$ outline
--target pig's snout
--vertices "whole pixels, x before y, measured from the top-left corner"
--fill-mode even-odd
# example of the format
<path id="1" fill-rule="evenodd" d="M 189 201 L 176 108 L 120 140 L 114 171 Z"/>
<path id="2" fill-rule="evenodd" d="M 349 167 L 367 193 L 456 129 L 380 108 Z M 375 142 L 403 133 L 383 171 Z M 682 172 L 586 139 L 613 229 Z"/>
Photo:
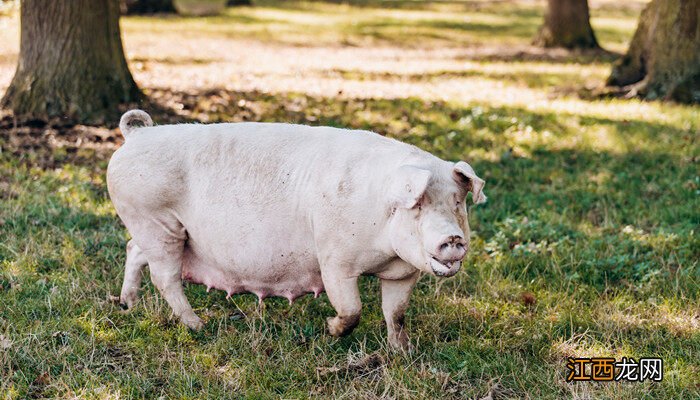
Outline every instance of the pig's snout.
<path id="1" fill-rule="evenodd" d="M 450 235 L 441 240 L 439 246 L 434 254 L 439 261 L 446 262 L 460 261 L 465 257 L 467 250 L 467 243 L 461 235 Z"/>
<path id="2" fill-rule="evenodd" d="M 455 275 L 459 270 L 461 266 L 461 262 L 465 255 L 468 249 L 468 244 L 462 236 L 458 235 L 451 235 L 444 238 L 438 243 L 440 243 L 431 256 L 430 262 L 430 266 L 435 275 L 443 277 L 449 277 Z"/>

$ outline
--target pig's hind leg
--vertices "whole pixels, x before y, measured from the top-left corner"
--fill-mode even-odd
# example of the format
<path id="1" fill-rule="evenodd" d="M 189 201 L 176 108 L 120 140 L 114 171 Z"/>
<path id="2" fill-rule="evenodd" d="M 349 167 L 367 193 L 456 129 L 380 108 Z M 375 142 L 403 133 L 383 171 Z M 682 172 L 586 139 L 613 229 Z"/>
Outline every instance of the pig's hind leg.
<path id="1" fill-rule="evenodd" d="M 138 292 L 140 288 L 142 279 L 142 270 L 148 263 L 144 253 L 131 239 L 127 244 L 126 248 L 127 254 L 125 266 L 125 273 L 120 298 L 120 305 L 124 310 L 133 308 L 138 299 Z"/>
<path id="2" fill-rule="evenodd" d="M 203 327 L 203 322 L 194 312 L 185 295 L 181 279 L 184 241 L 180 242 L 163 244 L 162 250 L 157 252 L 152 252 L 152 257 L 149 253 L 149 266 L 151 278 L 153 282 L 172 309 L 174 314 L 187 326 L 192 329 L 197 330 Z"/>
<path id="3" fill-rule="evenodd" d="M 192 329 L 197 330 L 203 326 L 203 322 L 194 312 L 185 295 L 181 279 L 184 247 L 187 236 L 187 232 L 180 222 L 171 215 L 158 215 L 139 219 L 137 223 L 127 224 L 132 235 L 148 261 L 151 280 L 171 308 L 174 314 L 187 326 Z"/>

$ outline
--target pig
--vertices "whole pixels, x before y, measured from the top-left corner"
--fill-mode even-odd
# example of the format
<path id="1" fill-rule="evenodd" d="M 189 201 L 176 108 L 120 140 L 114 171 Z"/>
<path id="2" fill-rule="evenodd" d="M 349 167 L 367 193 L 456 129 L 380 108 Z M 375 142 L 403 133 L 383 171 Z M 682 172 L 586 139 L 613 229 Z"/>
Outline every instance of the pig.
<path id="1" fill-rule="evenodd" d="M 402 324 L 413 286 L 422 273 L 449 278 L 457 273 L 469 248 L 470 233 L 465 202 L 470 191 L 474 203 L 485 203 L 484 182 L 467 162 L 447 162 L 414 146 L 367 131 L 277 123 L 242 123 L 154 125 L 150 116 L 142 110 L 131 110 L 122 116 L 119 126 L 126 142 L 112 155 L 107 172 L 108 191 L 117 213 L 132 236 L 126 247 L 125 273 L 120 299 L 123 308 L 131 309 L 137 301 L 143 267 L 149 266 L 151 280 L 182 323 L 196 331 L 204 326 L 184 295 L 183 280 L 226 291 L 229 296 L 250 291 L 262 299 L 268 296 L 283 296 L 291 302 L 302 295 L 326 293 L 337 315 L 327 319 L 327 329 L 332 336 L 348 335 L 359 323 L 361 310 L 358 276 L 375 275 L 381 282 L 382 307 L 391 348 L 406 349 L 410 342 Z"/>

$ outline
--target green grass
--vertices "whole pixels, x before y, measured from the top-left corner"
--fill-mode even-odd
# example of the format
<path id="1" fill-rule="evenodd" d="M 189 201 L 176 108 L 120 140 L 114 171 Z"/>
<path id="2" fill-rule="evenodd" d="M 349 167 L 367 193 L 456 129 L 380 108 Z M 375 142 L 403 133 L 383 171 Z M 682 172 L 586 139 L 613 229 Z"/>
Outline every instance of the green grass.
<path id="1" fill-rule="evenodd" d="M 493 104 L 493 93 L 482 102 L 446 102 L 414 97 L 393 99 L 325 98 L 302 93 L 214 92 L 186 93 L 149 89 L 152 98 L 169 97 L 185 105 L 182 113 L 191 117 L 206 116 L 209 121 L 238 120 L 282 121 L 369 129 L 409 142 L 448 160 L 467 159 L 487 182 L 488 203 L 471 209 L 472 249 L 462 272 L 452 279 L 421 278 L 406 318 L 415 352 L 395 355 L 387 351 L 376 278 L 362 279 L 364 311 L 360 325 L 349 337 L 338 339 L 328 336 L 323 321 L 334 313 L 325 295 L 315 300 L 307 296 L 289 307 L 285 299 L 270 299 L 260 309 L 253 295 L 239 295 L 227 301 L 223 293 L 189 285 L 185 291 L 197 313 L 208 321 L 203 332 L 192 333 L 178 323 L 149 280 L 145 279 L 140 304 L 125 315 L 109 298 L 120 291 L 127 234 L 113 211 L 104 180 L 107 159 L 84 148 L 78 158 L 65 148 L 0 152 L 0 392 L 4 398 L 379 398 L 483 398 L 497 385 L 494 398 L 697 398 L 700 394 L 700 237 L 699 108 L 665 103 L 642 103 L 635 100 L 588 100 L 562 95 L 546 105 Z M 558 85 L 583 86 L 583 74 L 604 80 L 605 62 L 471 62 L 460 70 L 400 77 L 389 72 L 331 71 L 349 80 L 406 79 L 415 84 L 441 78 L 500 79 L 510 87 L 547 91 Z M 661 357 L 665 363 L 663 383 L 564 383 L 566 356 Z M 338 7 L 347 7 L 349 15 L 362 14 L 378 28 L 388 10 L 380 8 L 287 3 L 245 11 L 254 14 L 289 13 L 318 22 Z M 216 20 L 165 18 L 143 27 L 138 18 L 126 20 L 126 30 L 160 35 L 158 26 L 219 29 Z M 437 13 L 446 21 L 456 18 L 444 4 L 406 4 L 400 12 Z M 634 11 L 610 9 L 609 18 L 634 19 Z M 485 20 L 503 17 L 489 7 L 479 9 Z M 294 22 L 282 21 L 280 27 L 306 35 Z M 57 168 L 40 167 L 46 155 L 60 162 Z M 11 137 L 0 132 L 2 149 L 12 149 Z M 487 40 L 506 44 L 512 36 L 507 32 Z M 356 34 L 361 43 L 372 43 L 372 32 Z M 252 22 L 256 28 L 274 28 L 276 22 Z M 526 20 L 538 18 L 526 7 L 521 12 Z M 251 36 L 267 42 L 267 35 Z"/>
<path id="2" fill-rule="evenodd" d="M 288 112 L 286 104 L 301 101 L 321 117 L 316 123 L 372 129 L 406 140 L 447 159 L 469 159 L 488 183 L 489 204 L 472 210 L 473 248 L 464 271 L 452 280 L 424 277 L 416 289 L 407 320 L 416 351 L 409 355 L 393 355 L 386 350 L 376 281 L 369 277 L 362 282 L 365 310 L 360 327 L 348 338 L 334 339 L 324 331 L 324 318 L 333 312 L 326 298 L 305 298 L 289 307 L 284 300 L 266 301 L 265 310 L 258 310 L 253 296 L 243 295 L 227 301 L 223 293 L 207 293 L 202 287 L 188 286 L 187 297 L 208 322 L 204 332 L 193 334 L 170 318 L 170 310 L 148 282 L 137 310 L 125 315 L 107 297 L 120 291 L 126 234 L 112 211 L 103 180 L 105 165 L 68 165 L 56 170 L 31 169 L 4 155 L 2 173 L 2 220 L 0 318 L 5 347 L 2 353 L 3 389 L 12 397 L 104 396 L 145 397 L 254 396 L 258 393 L 287 397 L 360 395 L 482 397 L 496 381 L 513 397 L 568 397 L 571 390 L 585 390 L 598 397 L 689 398 L 698 393 L 700 338 L 698 205 L 697 142 L 698 109 L 666 105 L 680 123 L 688 118 L 689 127 L 556 114 L 541 114 L 513 109 L 430 103 L 419 99 L 356 101 L 235 93 L 265 111 L 260 120 L 307 122 L 308 116 Z M 625 384 L 571 385 L 563 382 L 565 356 L 659 356 L 665 360 L 665 381 L 660 384 Z M 347 368 L 348 360 L 377 351 L 385 361 L 376 369 Z M 603 151 L 599 143 L 580 139 L 601 129 L 614 142 L 635 144 L 629 148 L 616 144 Z M 317 367 L 339 367 L 339 372 L 317 374 Z M 532 292 L 537 303 L 528 306 L 521 296 Z"/>

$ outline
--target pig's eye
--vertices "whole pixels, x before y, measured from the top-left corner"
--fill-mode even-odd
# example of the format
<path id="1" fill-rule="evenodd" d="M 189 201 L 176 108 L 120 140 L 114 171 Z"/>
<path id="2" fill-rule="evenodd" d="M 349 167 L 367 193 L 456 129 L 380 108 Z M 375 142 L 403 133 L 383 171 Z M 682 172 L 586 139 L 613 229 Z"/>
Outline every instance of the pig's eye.
<path id="1" fill-rule="evenodd" d="M 468 206 L 461 201 L 456 201 L 456 210 L 458 211 L 462 210 L 460 211 L 468 212 Z"/>

